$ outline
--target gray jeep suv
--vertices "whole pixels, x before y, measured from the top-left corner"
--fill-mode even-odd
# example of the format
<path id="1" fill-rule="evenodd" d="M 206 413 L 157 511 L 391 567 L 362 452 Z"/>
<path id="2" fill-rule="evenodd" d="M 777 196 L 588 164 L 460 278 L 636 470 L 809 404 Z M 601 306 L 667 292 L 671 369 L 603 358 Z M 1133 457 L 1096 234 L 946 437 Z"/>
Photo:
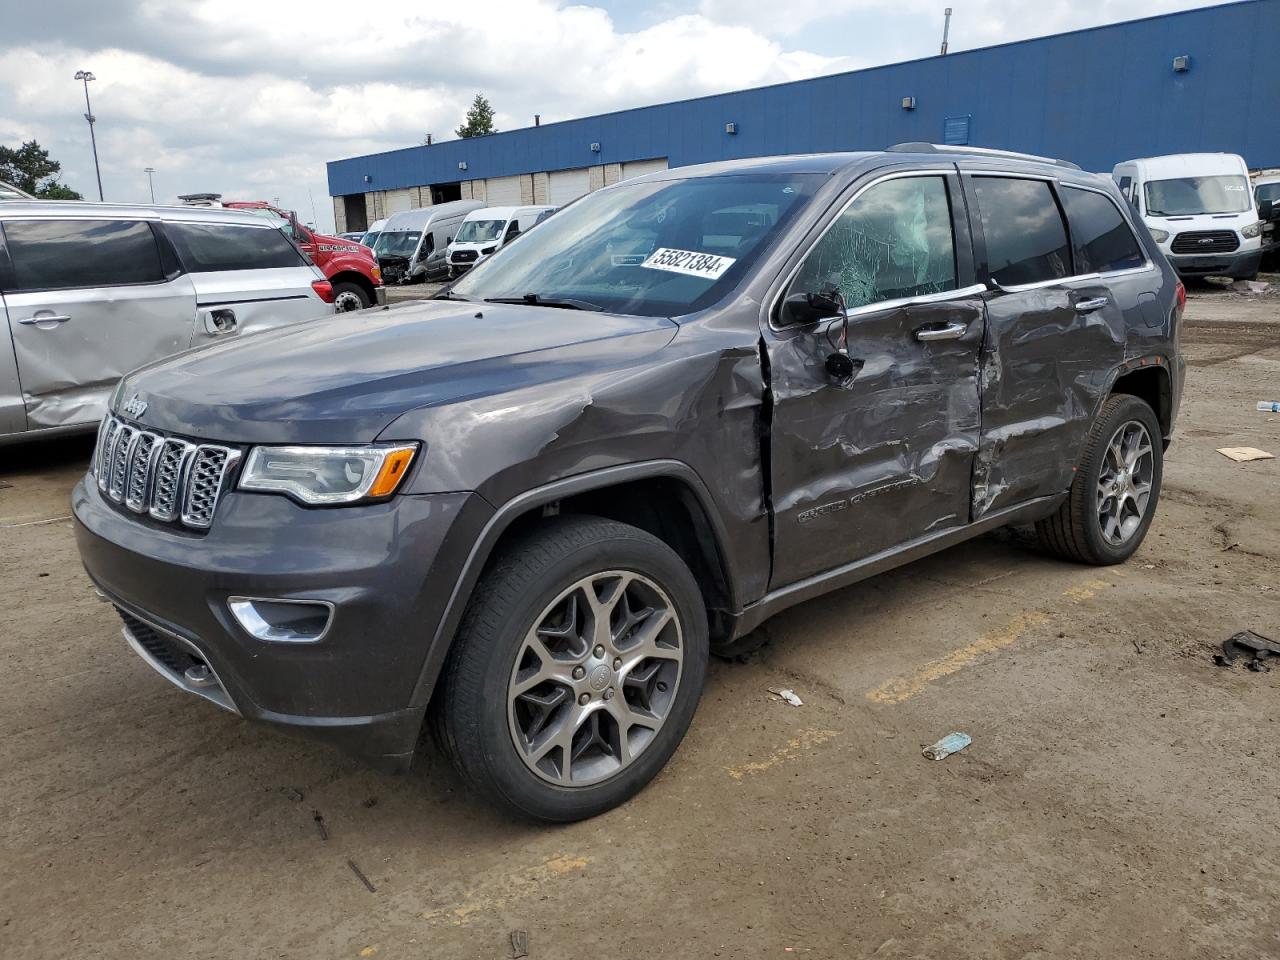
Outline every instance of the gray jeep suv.
<path id="1" fill-rule="evenodd" d="M 1177 342 L 1184 295 L 1170 267 L 1109 180 L 1060 161 L 911 144 L 880 152 L 745 160 L 661 172 L 594 192 L 480 265 L 434 300 L 297 326 L 147 366 L 119 383 L 89 473 L 73 494 L 80 552 L 92 580 L 119 611 L 128 643 L 170 682 L 250 719 L 326 739 L 403 769 L 425 723 L 478 791 L 530 817 L 568 821 L 605 811 L 642 789 L 676 750 L 700 699 L 710 650 L 729 649 L 774 612 L 1004 525 L 1035 523 L 1047 549 L 1077 562 L 1111 565 L 1132 555 L 1151 524 L 1184 373 Z"/>

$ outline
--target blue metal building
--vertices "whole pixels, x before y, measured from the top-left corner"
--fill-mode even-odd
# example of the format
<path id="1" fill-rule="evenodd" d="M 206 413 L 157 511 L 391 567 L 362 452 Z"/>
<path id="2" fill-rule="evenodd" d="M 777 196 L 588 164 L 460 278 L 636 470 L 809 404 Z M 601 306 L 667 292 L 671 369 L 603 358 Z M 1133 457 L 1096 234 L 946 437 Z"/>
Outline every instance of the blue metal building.
<path id="1" fill-rule="evenodd" d="M 1222 151 L 1242 154 L 1250 167 L 1280 166 L 1280 52 L 1280 0 L 1245 1 L 807 80 L 651 106 L 499 133 L 329 162 L 328 181 L 340 228 L 405 207 L 462 196 L 506 202 L 564 202 L 564 190 L 585 192 L 623 177 L 632 161 L 652 158 L 673 166 L 748 156 L 878 148 L 900 141 L 968 143 L 1067 158 L 1088 169 L 1107 171 L 1121 159 L 1191 151 Z M 547 178 L 553 171 L 580 172 L 572 186 L 563 178 L 560 197 Z"/>

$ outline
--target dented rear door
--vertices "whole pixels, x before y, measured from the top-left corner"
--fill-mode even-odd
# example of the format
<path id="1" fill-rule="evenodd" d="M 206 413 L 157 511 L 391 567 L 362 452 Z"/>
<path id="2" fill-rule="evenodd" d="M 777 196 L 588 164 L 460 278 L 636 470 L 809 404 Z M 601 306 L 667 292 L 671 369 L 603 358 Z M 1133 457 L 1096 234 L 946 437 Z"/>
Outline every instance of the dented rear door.
<path id="1" fill-rule="evenodd" d="M 850 309 L 847 352 L 855 370 L 850 378 L 837 378 L 828 371 L 827 359 L 840 345 L 844 326 L 839 316 L 808 324 L 790 324 L 783 309 L 765 335 L 773 412 L 769 442 L 775 531 L 773 589 L 870 556 L 928 534 L 967 524 L 973 464 L 980 434 L 978 359 L 984 335 L 983 288 L 973 283 L 972 262 L 958 180 L 942 171 L 915 171 L 878 180 L 862 188 L 805 256 L 781 297 L 830 285 L 838 287 Z"/>

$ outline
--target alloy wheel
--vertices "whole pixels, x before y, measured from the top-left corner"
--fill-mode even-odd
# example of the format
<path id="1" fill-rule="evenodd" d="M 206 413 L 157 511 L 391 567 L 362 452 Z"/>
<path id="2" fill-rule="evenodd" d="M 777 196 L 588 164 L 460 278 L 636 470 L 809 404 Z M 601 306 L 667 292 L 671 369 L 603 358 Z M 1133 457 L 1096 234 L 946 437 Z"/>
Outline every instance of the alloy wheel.
<path id="1" fill-rule="evenodd" d="M 654 581 L 634 572 L 615 570 L 588 575 L 562 591 L 543 611 L 525 637 L 508 683 L 508 721 L 513 742 L 524 763 L 541 778 L 564 788 L 595 784 L 629 766 L 652 743 L 673 707 L 681 678 L 684 648 L 681 624 L 672 599 Z"/>
<path id="2" fill-rule="evenodd" d="M 1151 438 L 1145 425 L 1137 421 L 1127 421 L 1118 428 L 1108 443 L 1097 487 L 1097 515 L 1104 540 L 1114 546 L 1122 545 L 1132 538 L 1144 521 L 1151 495 L 1155 464 L 1155 455 Z"/>

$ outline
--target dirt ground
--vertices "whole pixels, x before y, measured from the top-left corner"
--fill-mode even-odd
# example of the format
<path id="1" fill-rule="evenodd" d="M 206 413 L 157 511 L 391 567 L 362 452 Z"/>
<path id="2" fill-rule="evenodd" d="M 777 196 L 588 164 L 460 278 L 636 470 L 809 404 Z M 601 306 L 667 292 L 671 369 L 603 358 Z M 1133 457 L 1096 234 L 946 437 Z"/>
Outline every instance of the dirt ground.
<path id="1" fill-rule="evenodd" d="M 73 545 L 67 497 L 90 452 L 90 440 L 0 450 L 0 958 L 511 958 L 510 932 L 527 930 L 531 958 L 667 957 L 964 958 L 1267 958 L 1279 956 L 1280 675 L 1214 667 L 1213 646 L 1244 627 L 1280 638 L 1280 460 L 1233 464 L 1214 448 L 1249 445 L 1280 453 L 1280 416 L 1256 412 L 1257 399 L 1280 399 L 1280 297 L 1249 298 L 1203 286 L 1194 290 L 1182 342 L 1191 365 L 1159 511 L 1147 543 L 1126 566 L 1095 570 L 1045 558 L 1016 533 L 996 534 L 784 613 L 766 626 L 771 642 L 746 664 L 715 662 L 695 725 L 669 768 L 631 804 L 592 821 L 557 829 L 514 823 L 469 797 L 440 758 L 427 754 L 408 777 L 380 776 L 333 752 L 251 726 L 170 686 L 126 648 L 112 609 L 94 599 Z M 920 748 L 954 730 L 972 735 L 972 747 L 939 763 L 923 759 Z M 805 705 L 777 703 L 766 689 L 792 686 Z M 352 860 L 377 888 L 367 891 L 347 863 Z"/>

